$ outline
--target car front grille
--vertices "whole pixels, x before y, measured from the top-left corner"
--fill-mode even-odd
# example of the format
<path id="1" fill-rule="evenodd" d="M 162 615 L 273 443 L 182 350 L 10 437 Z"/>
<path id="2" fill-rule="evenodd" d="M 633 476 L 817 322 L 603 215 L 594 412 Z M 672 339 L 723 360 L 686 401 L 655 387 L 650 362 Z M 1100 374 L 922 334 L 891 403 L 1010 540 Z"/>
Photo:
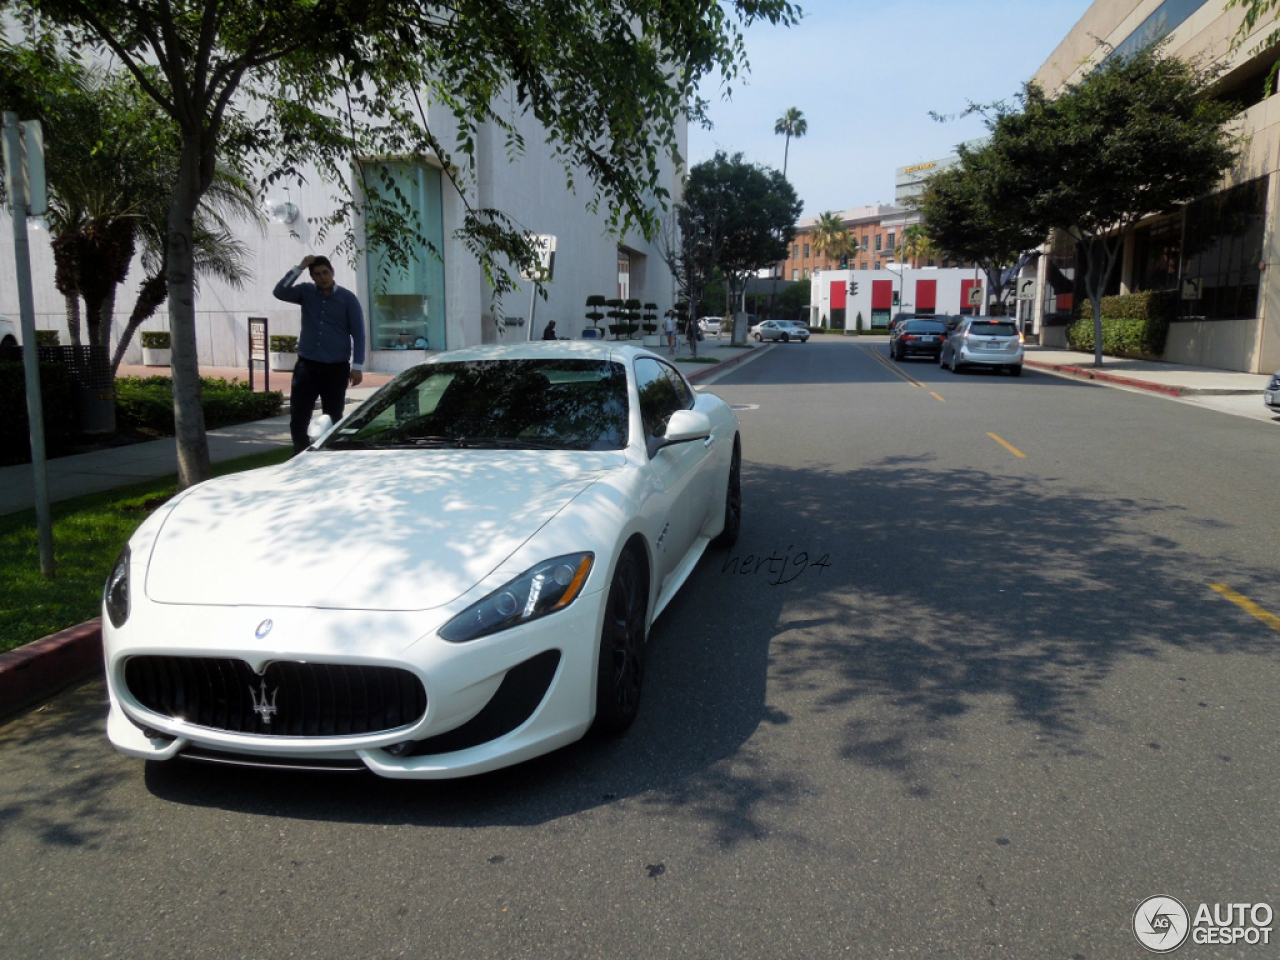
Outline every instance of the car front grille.
<path id="1" fill-rule="evenodd" d="M 378 666 L 282 661 L 270 663 L 261 677 L 242 660 L 227 658 L 170 656 L 136 656 L 125 663 L 125 683 L 130 694 L 148 711 L 207 728 L 236 733 L 278 737 L 331 737 L 374 734 L 406 727 L 420 719 L 426 711 L 426 692 L 419 678 L 408 670 Z"/>

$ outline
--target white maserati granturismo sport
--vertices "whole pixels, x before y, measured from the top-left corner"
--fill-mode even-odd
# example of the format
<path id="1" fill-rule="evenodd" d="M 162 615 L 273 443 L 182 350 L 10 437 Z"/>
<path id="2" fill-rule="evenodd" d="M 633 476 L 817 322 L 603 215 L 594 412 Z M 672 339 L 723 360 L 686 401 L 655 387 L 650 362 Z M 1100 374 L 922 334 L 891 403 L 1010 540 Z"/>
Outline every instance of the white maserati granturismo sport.
<path id="1" fill-rule="evenodd" d="M 674 365 L 644 349 L 615 343 L 556 341 L 474 348 L 439 354 L 401 374 L 334 426 L 322 416 L 312 425 L 312 447 L 283 465 L 223 477 L 189 488 L 158 509 L 134 533 L 107 580 L 103 604 L 103 632 L 110 705 L 107 730 L 114 747 L 132 756 L 313 769 L 366 769 L 391 778 L 443 778 L 481 773 L 551 751 L 595 730 L 616 734 L 629 728 L 639 708 L 649 630 L 712 542 L 731 545 L 739 531 L 741 443 L 736 415 L 722 399 L 694 391 Z"/>

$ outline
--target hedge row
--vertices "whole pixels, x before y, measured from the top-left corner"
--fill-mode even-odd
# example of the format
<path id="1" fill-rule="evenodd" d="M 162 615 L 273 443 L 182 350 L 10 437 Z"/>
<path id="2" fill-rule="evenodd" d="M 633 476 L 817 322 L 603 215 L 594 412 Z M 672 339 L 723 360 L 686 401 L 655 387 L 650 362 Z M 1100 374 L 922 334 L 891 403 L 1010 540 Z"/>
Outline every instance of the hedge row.
<path id="1" fill-rule="evenodd" d="M 1173 291 L 1144 291 L 1132 294 L 1103 297 L 1102 304 L 1103 353 L 1110 355 L 1157 358 L 1162 355 L 1166 344 L 1170 324 L 1174 318 L 1177 300 Z M 1066 329 L 1067 343 L 1075 349 L 1091 353 L 1095 347 L 1092 303 L 1086 299 L 1081 306 L 1081 316 Z"/>
<path id="2" fill-rule="evenodd" d="M 30 462 L 30 439 L 24 366 L 22 362 L 0 362 L 0 408 L 7 413 L 0 420 L 0 466 Z M 77 438 L 73 391 L 66 366 L 42 362 L 39 367 L 46 455 L 52 457 L 65 453 Z"/>
<path id="3" fill-rule="evenodd" d="M 116 379 L 116 408 L 117 428 L 121 431 L 172 436 L 175 431 L 171 378 L 164 376 L 142 377 L 124 377 Z M 213 429 L 268 418 L 280 413 L 284 395 L 279 391 L 253 392 L 245 382 L 214 378 L 201 378 L 201 396 L 206 428 Z"/>

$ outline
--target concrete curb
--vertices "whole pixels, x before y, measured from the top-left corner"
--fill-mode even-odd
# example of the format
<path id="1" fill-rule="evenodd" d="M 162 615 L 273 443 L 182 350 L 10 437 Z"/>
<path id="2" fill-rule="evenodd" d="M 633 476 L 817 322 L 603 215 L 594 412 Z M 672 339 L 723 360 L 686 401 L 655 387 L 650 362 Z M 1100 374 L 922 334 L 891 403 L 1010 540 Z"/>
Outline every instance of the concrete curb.
<path id="1" fill-rule="evenodd" d="M 0 717 L 6 717 L 48 699 L 66 687 L 104 671 L 100 619 L 94 619 L 0 655 Z"/>
<path id="2" fill-rule="evenodd" d="M 1030 360 L 1024 357 L 1024 363 L 1030 366 L 1084 379 L 1094 380 L 1142 389 L 1175 397 L 1180 397 L 1199 392 L 1186 387 L 1161 384 L 1074 365 L 1056 364 Z"/>
<path id="3" fill-rule="evenodd" d="M 739 354 L 728 359 L 719 361 L 713 364 L 695 364 L 699 369 L 688 371 L 684 370 L 686 364 L 679 367 L 689 381 L 695 383 L 701 379 L 732 367 L 755 355 L 763 347 L 757 346 L 739 348 Z"/>

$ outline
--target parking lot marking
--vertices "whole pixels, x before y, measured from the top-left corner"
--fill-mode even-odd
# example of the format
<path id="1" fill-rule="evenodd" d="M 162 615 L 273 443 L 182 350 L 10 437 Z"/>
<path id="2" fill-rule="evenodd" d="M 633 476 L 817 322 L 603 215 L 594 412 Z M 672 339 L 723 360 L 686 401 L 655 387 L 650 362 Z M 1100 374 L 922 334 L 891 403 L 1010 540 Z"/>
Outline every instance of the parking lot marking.
<path id="1" fill-rule="evenodd" d="M 1209 583 L 1208 586 L 1255 617 L 1274 630 L 1280 633 L 1280 617 L 1272 613 L 1223 583 Z"/>
<path id="2" fill-rule="evenodd" d="M 1013 446 L 996 434 L 988 432 L 988 436 L 1019 458 L 1026 458 L 1027 455 Z"/>

